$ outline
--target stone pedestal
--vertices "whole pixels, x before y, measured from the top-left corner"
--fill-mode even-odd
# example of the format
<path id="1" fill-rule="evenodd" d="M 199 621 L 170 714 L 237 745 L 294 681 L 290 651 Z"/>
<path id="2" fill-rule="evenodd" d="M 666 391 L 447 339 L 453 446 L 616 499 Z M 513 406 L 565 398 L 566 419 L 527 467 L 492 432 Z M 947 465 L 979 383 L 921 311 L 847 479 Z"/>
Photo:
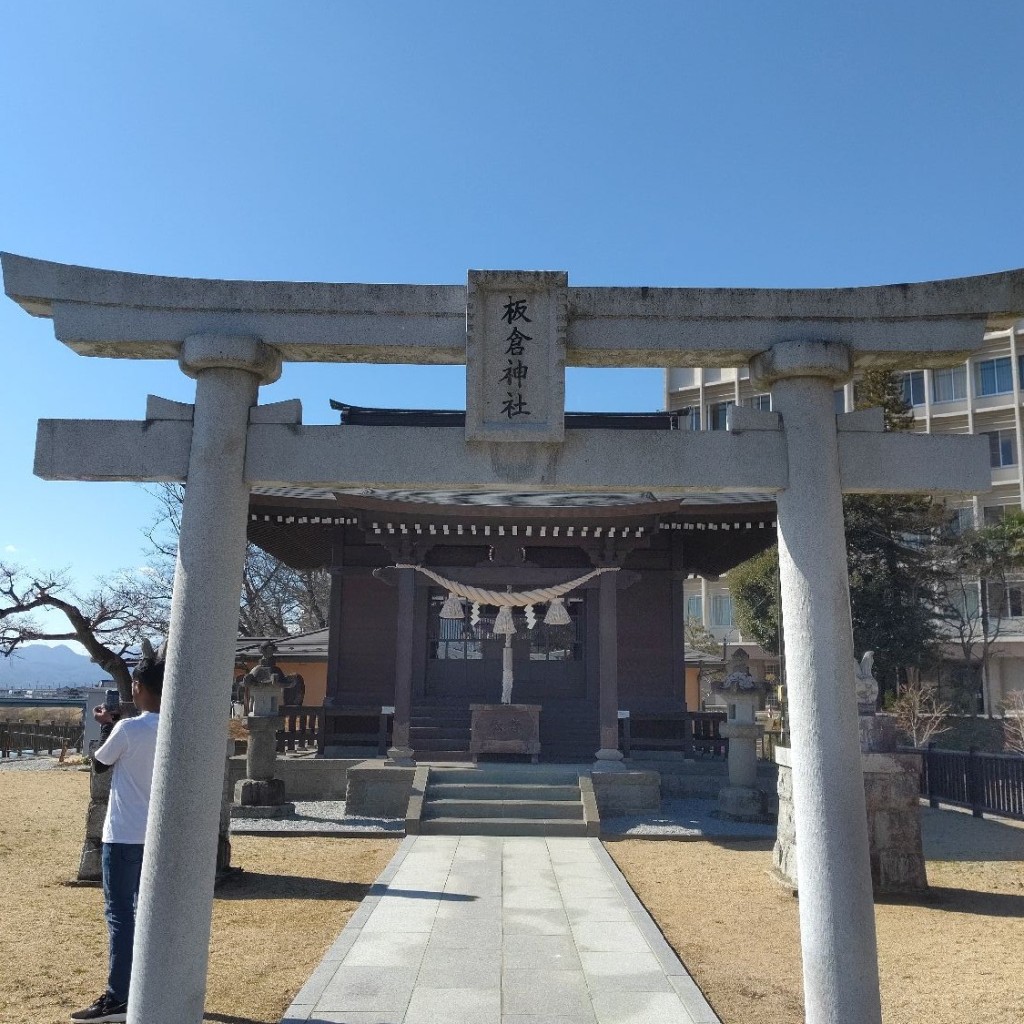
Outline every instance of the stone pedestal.
<path id="1" fill-rule="evenodd" d="M 77 880 L 83 882 L 102 882 L 102 832 L 107 808 L 112 777 L 112 771 L 98 773 L 90 765 L 90 796 L 87 812 L 85 838 L 80 858 Z"/>
<path id="2" fill-rule="evenodd" d="M 862 754 L 861 761 L 866 805 L 872 887 L 875 894 L 915 892 L 928 888 L 921 836 L 919 798 L 920 766 L 918 756 L 890 753 L 868 752 Z M 792 773 L 791 750 L 777 747 L 779 808 L 777 838 L 773 853 L 773 864 L 779 879 L 798 889 L 796 826 L 792 795 Z"/>
<path id="3" fill-rule="evenodd" d="M 540 705 L 519 704 L 471 704 L 471 737 L 470 752 L 475 763 L 481 753 L 521 754 L 530 756 L 532 763 L 537 763 L 540 751 L 539 728 Z"/>

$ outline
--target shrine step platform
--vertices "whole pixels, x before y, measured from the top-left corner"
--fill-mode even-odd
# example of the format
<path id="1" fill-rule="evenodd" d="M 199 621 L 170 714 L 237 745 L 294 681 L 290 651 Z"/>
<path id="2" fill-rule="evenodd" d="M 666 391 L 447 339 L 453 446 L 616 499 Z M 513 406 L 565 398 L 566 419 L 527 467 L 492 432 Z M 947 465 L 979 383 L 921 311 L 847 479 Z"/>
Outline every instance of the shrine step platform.
<path id="1" fill-rule="evenodd" d="M 518 764 L 488 764 L 476 767 L 432 767 L 429 774 L 420 825 L 422 833 L 428 835 L 575 836 L 595 835 L 598 824 L 595 812 L 587 814 L 579 776 L 587 770 Z"/>

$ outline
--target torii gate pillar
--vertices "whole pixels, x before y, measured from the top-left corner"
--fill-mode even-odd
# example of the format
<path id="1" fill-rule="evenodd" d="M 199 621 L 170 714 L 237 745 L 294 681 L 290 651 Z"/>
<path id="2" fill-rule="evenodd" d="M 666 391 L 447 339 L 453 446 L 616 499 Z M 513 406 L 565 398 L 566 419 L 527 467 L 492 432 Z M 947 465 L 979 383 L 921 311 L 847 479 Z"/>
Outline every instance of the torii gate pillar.
<path id="1" fill-rule="evenodd" d="M 256 402 L 259 384 L 272 382 L 280 375 L 281 359 L 275 350 L 248 336 L 192 335 L 183 342 L 179 362 L 183 371 L 196 379 L 196 398 L 169 629 L 165 697 L 163 701 L 136 927 L 128 1018 L 154 1024 L 181 1024 L 203 1016 L 228 713 L 238 615 L 238 596 L 245 551 L 249 488 L 244 471 L 249 412 Z"/>
<path id="2" fill-rule="evenodd" d="M 788 486 L 777 494 L 780 577 L 787 673 L 800 887 L 799 909 L 807 1024 L 881 1024 L 874 911 L 867 830 L 854 824 L 866 821 L 855 694 L 849 671 L 854 658 L 834 394 L 834 385 L 851 376 L 851 356 L 846 346 L 836 343 L 788 342 L 777 345 L 751 362 L 751 376 L 772 384 L 772 403 L 783 419 L 789 470 Z"/>

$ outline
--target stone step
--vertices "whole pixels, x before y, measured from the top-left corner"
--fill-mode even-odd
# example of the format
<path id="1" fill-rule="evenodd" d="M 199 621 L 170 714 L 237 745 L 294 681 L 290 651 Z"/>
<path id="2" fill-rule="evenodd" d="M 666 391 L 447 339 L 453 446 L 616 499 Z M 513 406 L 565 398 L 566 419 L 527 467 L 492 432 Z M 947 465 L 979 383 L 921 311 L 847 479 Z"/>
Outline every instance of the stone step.
<path id="1" fill-rule="evenodd" d="M 434 818 L 421 821 L 421 833 L 429 835 L 464 835 L 521 836 L 552 836 L 581 837 L 586 836 L 586 823 L 582 820 L 559 820 L 528 818 Z"/>
<path id="2" fill-rule="evenodd" d="M 415 748 L 424 750 L 439 749 L 462 749 L 468 752 L 469 748 L 468 736 L 463 743 L 462 738 L 456 735 L 449 734 L 430 736 L 426 736 L 413 732 L 410 736 L 411 745 Z"/>
<path id="3" fill-rule="evenodd" d="M 433 724 L 435 725 L 411 725 L 410 730 L 412 735 L 427 738 L 443 736 L 455 736 L 464 737 L 468 744 L 472 732 L 468 726 L 464 728 L 448 725 Z"/>
<path id="4" fill-rule="evenodd" d="M 454 818 L 474 819 L 479 818 L 521 818 L 559 820 L 583 820 L 582 802 L 534 800 L 501 799 L 487 800 L 455 800 L 445 799 L 435 800 L 429 797 L 424 805 L 423 819 Z"/>
<path id="5" fill-rule="evenodd" d="M 436 749 L 428 750 L 414 747 L 413 756 L 415 761 L 424 762 L 471 762 L 471 756 L 467 749 Z"/>
<path id="6" fill-rule="evenodd" d="M 478 783 L 428 783 L 427 798 L 431 800 L 533 800 L 578 802 L 580 798 L 579 784 L 526 784 Z"/>
<path id="7" fill-rule="evenodd" d="M 430 785 L 451 784 L 548 785 L 568 785 L 578 787 L 578 771 L 559 766 L 515 764 L 487 763 L 474 767 L 437 769 L 431 772 Z"/>

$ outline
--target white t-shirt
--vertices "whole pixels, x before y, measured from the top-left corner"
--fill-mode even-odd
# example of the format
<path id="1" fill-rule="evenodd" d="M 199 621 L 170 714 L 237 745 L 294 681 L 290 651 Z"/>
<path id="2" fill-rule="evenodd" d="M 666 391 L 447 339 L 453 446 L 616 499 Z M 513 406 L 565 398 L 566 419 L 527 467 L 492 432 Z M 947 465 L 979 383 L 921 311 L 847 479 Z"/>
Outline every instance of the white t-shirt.
<path id="1" fill-rule="evenodd" d="M 110 794 L 101 841 L 108 843 L 144 844 L 153 772 L 159 713 L 143 712 L 137 716 L 118 721 L 105 742 L 94 753 L 95 759 L 113 768 Z"/>

